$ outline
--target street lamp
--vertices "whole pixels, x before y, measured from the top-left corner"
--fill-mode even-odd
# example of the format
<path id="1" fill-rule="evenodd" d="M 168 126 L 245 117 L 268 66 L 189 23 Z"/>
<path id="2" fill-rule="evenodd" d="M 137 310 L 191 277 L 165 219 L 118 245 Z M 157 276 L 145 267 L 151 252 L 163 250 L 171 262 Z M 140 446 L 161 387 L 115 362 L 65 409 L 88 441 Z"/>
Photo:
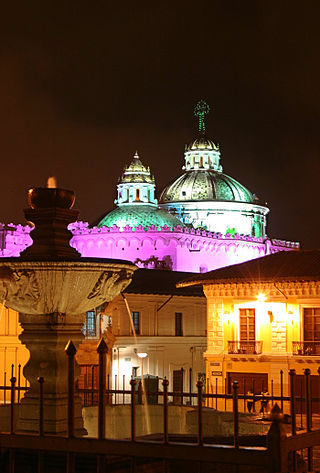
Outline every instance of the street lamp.
<path id="1" fill-rule="evenodd" d="M 140 358 L 141 362 L 141 377 L 142 395 L 142 404 L 144 404 L 144 396 L 145 392 L 144 387 L 143 370 L 143 360 L 149 355 L 145 352 L 137 352 L 137 356 Z"/>

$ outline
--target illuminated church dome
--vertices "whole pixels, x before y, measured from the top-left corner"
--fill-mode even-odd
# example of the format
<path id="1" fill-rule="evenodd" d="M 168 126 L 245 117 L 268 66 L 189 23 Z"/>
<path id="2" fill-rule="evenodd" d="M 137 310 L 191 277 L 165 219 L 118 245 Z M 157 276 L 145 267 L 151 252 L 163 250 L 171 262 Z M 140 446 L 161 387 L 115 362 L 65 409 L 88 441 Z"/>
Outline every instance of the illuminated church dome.
<path id="1" fill-rule="evenodd" d="M 170 202 L 188 201 L 193 200 L 199 201 L 200 200 L 234 201 L 241 202 L 254 202 L 254 195 L 242 185 L 234 179 L 224 174 L 209 170 L 204 171 L 198 170 L 193 170 L 184 174 L 166 187 L 161 196 L 161 203 Z"/>
<path id="2" fill-rule="evenodd" d="M 111 227 L 116 224 L 121 230 L 127 226 L 135 228 L 140 225 L 145 228 L 154 226 L 158 229 L 166 226 L 170 228 L 181 226 L 185 226 L 178 218 L 164 210 L 159 209 L 157 203 L 155 196 L 155 180 L 151 175 L 149 167 L 144 166 L 136 152 L 130 165 L 125 168 L 117 187 L 118 197 L 115 201 L 117 207 L 106 215 L 99 223 L 97 227 Z"/>
<path id="3" fill-rule="evenodd" d="M 87 222 L 75 222 L 68 227 L 74 233 L 70 244 L 80 252 L 83 257 L 109 258 L 130 260 L 140 268 L 159 269 L 168 269 L 176 271 L 203 272 L 256 258 L 267 254 L 300 248 L 297 243 L 268 239 L 265 235 L 266 216 L 268 209 L 255 203 L 254 195 L 234 179 L 222 173 L 219 146 L 205 136 L 203 116 L 208 107 L 201 101 L 196 108 L 200 126 L 200 136 L 186 146 L 184 174 L 165 189 L 161 196 L 161 205 L 155 197 L 155 181 L 148 167 L 142 163 L 136 152 L 130 165 L 126 166 L 118 182 L 117 191 L 116 208 L 105 215 L 97 226 L 90 227 Z"/>
<path id="4" fill-rule="evenodd" d="M 184 174 L 168 185 L 160 195 L 160 207 L 174 214 L 186 224 L 192 224 L 195 228 L 202 227 L 214 232 L 227 233 L 236 233 L 260 237 L 265 237 L 267 208 L 257 204 L 258 199 L 248 189 L 231 177 L 223 173 L 220 161 L 220 147 L 206 137 L 204 116 L 209 112 L 209 107 L 202 99 L 195 108 L 195 113 L 199 121 L 199 136 L 185 147 L 185 166 L 183 166 Z"/>
<path id="5" fill-rule="evenodd" d="M 146 229 L 148 227 L 155 226 L 159 229 L 165 226 L 172 228 L 180 225 L 181 227 L 186 226 L 174 216 L 163 210 L 146 205 L 138 205 L 134 204 L 132 205 L 118 207 L 105 216 L 98 225 L 100 227 L 104 226 L 111 227 L 116 224 L 121 230 L 127 225 L 134 228 L 140 225 Z"/>

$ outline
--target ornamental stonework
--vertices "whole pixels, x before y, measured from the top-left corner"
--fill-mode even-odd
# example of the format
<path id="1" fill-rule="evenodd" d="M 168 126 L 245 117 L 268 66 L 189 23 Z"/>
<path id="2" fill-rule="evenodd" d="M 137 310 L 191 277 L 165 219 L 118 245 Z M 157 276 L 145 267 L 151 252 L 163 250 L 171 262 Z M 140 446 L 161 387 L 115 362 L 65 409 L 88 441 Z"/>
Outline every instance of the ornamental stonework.
<path id="1" fill-rule="evenodd" d="M 320 297 L 320 281 L 303 281 L 281 282 L 275 281 L 274 283 L 269 282 L 265 283 L 247 282 L 243 283 L 241 282 L 212 284 L 208 284 L 204 285 L 204 291 L 207 298 L 221 298 L 230 297 L 240 299 L 256 299 L 258 293 L 264 293 L 267 298 L 271 298 L 276 300 L 280 300 L 293 298 L 297 299 L 302 298 Z"/>

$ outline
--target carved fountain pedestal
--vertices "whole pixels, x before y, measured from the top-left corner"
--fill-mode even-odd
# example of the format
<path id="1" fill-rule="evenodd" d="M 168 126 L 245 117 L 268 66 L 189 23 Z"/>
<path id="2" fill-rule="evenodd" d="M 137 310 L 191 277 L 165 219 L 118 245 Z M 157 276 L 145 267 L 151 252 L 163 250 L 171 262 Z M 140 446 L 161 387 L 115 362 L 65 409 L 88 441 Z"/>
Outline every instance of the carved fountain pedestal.
<path id="1" fill-rule="evenodd" d="M 68 243 L 72 235 L 67 229 L 67 225 L 76 219 L 77 212 L 69 208 L 75 198 L 61 199 L 60 191 L 65 195 L 69 191 L 41 188 L 30 191 L 36 191 L 36 199 L 28 199 L 32 208 L 25 210 L 26 218 L 36 223 L 36 227 L 31 235 L 35 243 L 22 253 L 20 258 L 0 259 L 0 299 L 6 301 L 6 306 L 19 312 L 19 320 L 23 329 L 20 339 L 30 351 L 30 358 L 23 371 L 30 384 L 30 388 L 21 402 L 16 430 L 36 433 L 39 429 L 39 388 L 38 377 L 44 377 L 44 432 L 48 434 L 65 434 L 67 430 L 67 357 L 64 350 L 68 340 L 72 340 L 76 348 L 83 338 L 81 330 L 85 317 L 84 313 L 112 299 L 117 295 L 130 283 L 132 275 L 136 267 L 129 262 L 104 259 L 81 259 L 78 253 Z M 75 435 L 84 435 L 80 399 L 76 395 L 75 404 Z"/>

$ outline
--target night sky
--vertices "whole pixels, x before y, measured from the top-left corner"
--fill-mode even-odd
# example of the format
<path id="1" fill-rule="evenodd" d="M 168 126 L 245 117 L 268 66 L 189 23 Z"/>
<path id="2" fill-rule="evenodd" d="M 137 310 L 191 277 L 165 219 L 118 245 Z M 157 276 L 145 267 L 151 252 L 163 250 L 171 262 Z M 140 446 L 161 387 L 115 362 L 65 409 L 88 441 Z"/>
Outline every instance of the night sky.
<path id="1" fill-rule="evenodd" d="M 1 186 L 1 222 L 25 223 L 22 210 L 26 205 L 26 191 L 30 187 L 43 185 L 49 175 L 56 175 L 59 186 L 75 190 L 81 219 L 91 222 L 113 208 L 117 180 L 125 164 L 130 162 L 136 149 L 155 175 L 158 192 L 182 172 L 184 145 L 196 136 L 196 122 L 192 109 L 201 97 L 209 103 L 211 112 L 207 120 L 207 135 L 221 146 L 223 172 L 238 180 L 269 205 L 268 236 L 302 242 L 302 248 L 320 247 L 319 188 L 319 112 L 320 100 L 319 31 L 320 1 L 214 1 L 182 2 L 178 1 L 102 2 L 53 2 L 41 1 L 14 3 L 14 9 L 1 12 L 0 108 Z"/>

